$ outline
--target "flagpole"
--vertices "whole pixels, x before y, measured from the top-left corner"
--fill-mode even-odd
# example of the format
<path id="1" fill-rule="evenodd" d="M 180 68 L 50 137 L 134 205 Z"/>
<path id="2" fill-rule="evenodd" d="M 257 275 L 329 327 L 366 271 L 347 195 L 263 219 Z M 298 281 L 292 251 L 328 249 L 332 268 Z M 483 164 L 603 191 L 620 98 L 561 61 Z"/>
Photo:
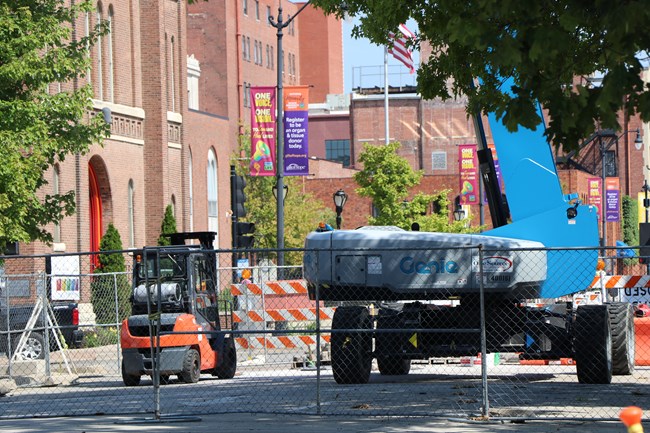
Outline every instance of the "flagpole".
<path id="1" fill-rule="evenodd" d="M 384 46 L 384 97 L 385 119 L 385 144 L 387 145 L 389 142 L 389 106 L 388 93 L 389 95 L 388 88 L 388 50 L 387 46 Z"/>

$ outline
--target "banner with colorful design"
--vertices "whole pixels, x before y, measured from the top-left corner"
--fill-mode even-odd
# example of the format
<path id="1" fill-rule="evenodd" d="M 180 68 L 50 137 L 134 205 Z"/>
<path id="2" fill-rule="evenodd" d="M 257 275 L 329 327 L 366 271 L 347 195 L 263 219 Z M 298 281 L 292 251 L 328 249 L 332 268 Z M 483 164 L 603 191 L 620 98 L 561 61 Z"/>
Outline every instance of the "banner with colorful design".
<path id="1" fill-rule="evenodd" d="M 460 183 L 459 187 L 460 191 L 460 205 L 478 204 L 478 184 L 479 180 L 478 175 L 478 169 L 477 146 L 474 144 L 465 144 L 463 145 L 459 145 L 459 179 Z"/>
<path id="2" fill-rule="evenodd" d="M 309 174 L 308 141 L 308 103 L 309 90 L 308 86 L 287 86 L 283 94 L 284 120 L 284 174 L 288 176 L 305 176 Z"/>
<path id="3" fill-rule="evenodd" d="M 63 256 L 53 255 L 49 257 L 50 263 L 51 300 L 71 300 L 76 301 L 80 300 L 80 268 L 79 257 L 75 256 Z"/>
<path id="4" fill-rule="evenodd" d="M 250 87 L 251 109 L 251 143 L 250 172 L 250 176 L 274 176 L 276 173 L 275 153 L 276 139 L 276 91 L 275 87 Z"/>
<path id="5" fill-rule="evenodd" d="M 593 205 L 597 207 L 598 215 L 598 219 L 602 218 L 602 186 L 602 178 L 588 178 L 588 198 L 589 204 Z"/>
<path id="6" fill-rule="evenodd" d="M 606 177 L 605 192 L 605 222 L 620 222 L 620 180 L 616 177 Z"/>

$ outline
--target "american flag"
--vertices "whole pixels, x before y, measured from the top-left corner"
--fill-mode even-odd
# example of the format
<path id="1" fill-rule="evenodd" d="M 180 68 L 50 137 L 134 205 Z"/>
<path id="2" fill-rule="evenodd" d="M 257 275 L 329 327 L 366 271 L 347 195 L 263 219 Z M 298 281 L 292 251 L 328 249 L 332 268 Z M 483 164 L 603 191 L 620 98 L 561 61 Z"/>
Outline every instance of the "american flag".
<path id="1" fill-rule="evenodd" d="M 388 52 L 392 54 L 396 59 L 400 61 L 409 69 L 411 74 L 415 72 L 415 66 L 412 57 L 412 52 L 407 47 L 407 42 L 411 39 L 415 38 L 415 35 L 402 23 L 398 28 L 399 32 L 396 36 L 392 31 L 389 35 L 393 42 L 393 46 L 388 48 Z"/>

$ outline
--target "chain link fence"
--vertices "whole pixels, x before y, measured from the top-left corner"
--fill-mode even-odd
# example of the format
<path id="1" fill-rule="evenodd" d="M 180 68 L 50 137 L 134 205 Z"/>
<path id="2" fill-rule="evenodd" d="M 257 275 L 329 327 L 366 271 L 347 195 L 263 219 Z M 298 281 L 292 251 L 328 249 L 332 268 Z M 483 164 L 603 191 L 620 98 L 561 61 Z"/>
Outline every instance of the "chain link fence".
<path id="1" fill-rule="evenodd" d="M 650 320 L 643 309 L 650 285 L 644 266 L 616 256 L 616 250 L 489 249 L 475 245 L 462 248 L 401 250 L 396 248 L 291 250 L 283 252 L 285 263 L 304 262 L 304 266 L 278 266 L 275 251 L 206 251 L 193 247 L 172 247 L 114 252 L 126 258 L 126 273 L 94 273 L 93 255 L 5 257 L 0 281 L 0 394 L 0 418 L 105 414 L 183 414 L 257 412 L 336 415 L 378 415 L 456 417 L 463 418 L 616 419 L 622 406 L 650 404 Z M 626 276 L 596 273 L 595 261 L 605 255 L 608 270 L 625 270 Z M 551 264 L 560 262 L 565 272 L 550 272 Z"/>

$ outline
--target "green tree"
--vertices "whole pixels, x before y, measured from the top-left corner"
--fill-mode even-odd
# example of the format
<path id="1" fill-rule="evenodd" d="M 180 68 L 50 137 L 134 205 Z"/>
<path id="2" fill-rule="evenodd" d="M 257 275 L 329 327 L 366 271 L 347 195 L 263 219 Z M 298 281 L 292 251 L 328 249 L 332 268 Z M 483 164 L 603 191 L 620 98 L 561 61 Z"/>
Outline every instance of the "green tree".
<path id="1" fill-rule="evenodd" d="M 173 214 L 173 209 L 171 205 L 167 205 L 161 225 L 161 233 L 158 239 L 158 246 L 164 246 L 171 244 L 170 236 L 164 236 L 170 234 L 177 232 L 176 226 L 176 222 L 175 218 Z"/>
<path id="2" fill-rule="evenodd" d="M 548 138 L 565 149 L 573 149 L 598 126 L 602 128 L 619 129 L 617 113 L 623 108 L 628 115 L 639 113 L 644 121 L 650 121 L 650 90 L 643 82 L 641 72 L 650 52 L 650 38 L 646 28 L 650 18 L 650 10 L 645 2 L 585 2 L 578 0 L 545 1 L 532 3 L 515 0 L 492 1 L 482 0 L 467 2 L 452 0 L 429 1 L 359 0 L 346 0 L 344 8 L 341 0 L 313 0 L 311 4 L 342 17 L 344 13 L 360 17 L 360 24 L 353 29 L 353 36 L 366 37 L 380 45 L 388 43 L 388 35 L 410 19 L 418 23 L 417 42 L 426 42 L 432 47 L 432 56 L 422 59 L 418 75 L 418 89 L 427 100 L 439 97 L 445 99 L 466 95 L 469 99 L 468 110 L 497 113 L 512 132 L 520 126 L 531 128 L 541 123 L 535 106 L 538 100 L 547 111 L 551 119 L 546 131 Z M 513 89 L 502 89 L 503 78 L 513 78 Z M 477 89 L 471 85 L 475 77 L 481 77 L 482 83 Z M 588 78 L 602 77 L 595 86 Z M 505 94 L 503 90 L 512 90 L 512 95 Z"/>
<path id="3" fill-rule="evenodd" d="M 91 284 L 91 301 L 96 318 L 97 324 L 115 324 L 129 316 L 131 311 L 129 300 L 131 290 L 126 271 L 126 267 L 121 238 L 117 230 L 111 222 L 100 242 L 99 266 L 95 269 Z"/>
<path id="4" fill-rule="evenodd" d="M 407 200 L 411 189 L 420 183 L 422 176 L 422 172 L 413 170 L 408 161 L 396 154 L 401 144 L 394 142 L 387 145 L 375 146 L 366 143 L 359 157 L 359 161 L 363 164 L 363 169 L 354 175 L 354 179 L 359 186 L 356 191 L 360 196 L 370 198 L 378 213 L 377 217 L 369 217 L 369 225 L 393 225 L 410 231 L 412 223 L 419 223 L 421 231 L 457 232 L 478 231 L 478 227 L 467 229 L 464 221 L 450 222 L 448 210 L 449 202 L 447 196 L 448 190 L 441 191 L 435 194 L 416 193 L 411 199 Z M 427 210 L 434 202 L 438 211 L 427 215 Z"/>
<path id="5" fill-rule="evenodd" d="M 622 229 L 623 241 L 628 245 L 635 246 L 639 245 L 639 232 L 638 209 L 638 204 L 636 200 L 629 196 L 623 196 L 621 207 L 622 207 Z"/>
<path id="6" fill-rule="evenodd" d="M 92 94 L 90 86 L 78 87 L 77 78 L 84 75 L 90 66 L 88 47 L 95 43 L 98 35 L 106 30 L 104 24 L 92 29 L 89 36 L 72 40 L 72 24 L 80 12 L 93 10 L 92 2 L 85 1 L 69 6 L 69 2 L 58 0 L 42 0 L 35 2 L 1 2 L 0 7 L 0 108 L 0 223 L 0 248 L 13 241 L 29 242 L 36 240 L 52 242 L 52 235 L 42 228 L 47 224 L 58 221 L 74 212 L 74 191 L 44 196 L 39 191 L 47 184 L 44 175 L 47 169 L 70 154 L 86 152 L 91 144 L 100 142 L 109 133 L 109 127 L 100 116 L 89 117 L 87 113 L 92 112 Z M 50 92 L 48 86 L 60 82 L 62 91 Z"/>

